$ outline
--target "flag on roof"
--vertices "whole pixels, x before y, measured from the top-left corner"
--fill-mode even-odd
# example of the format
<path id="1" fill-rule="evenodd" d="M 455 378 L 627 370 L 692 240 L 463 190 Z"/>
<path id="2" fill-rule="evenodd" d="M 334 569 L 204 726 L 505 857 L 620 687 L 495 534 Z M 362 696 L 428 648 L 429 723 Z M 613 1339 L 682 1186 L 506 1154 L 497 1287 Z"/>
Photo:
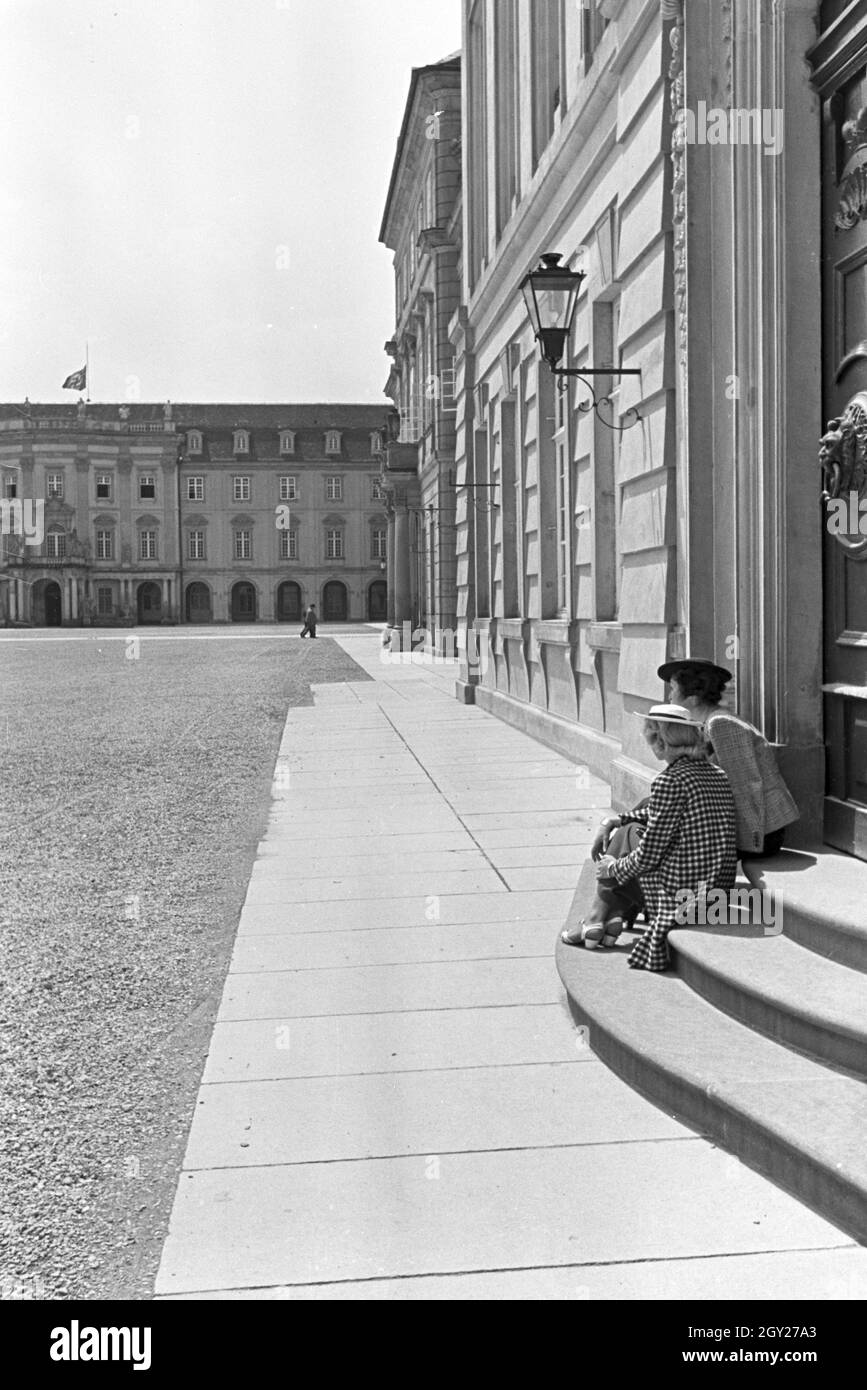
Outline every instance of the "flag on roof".
<path id="1" fill-rule="evenodd" d="M 87 369 L 86 365 L 78 371 L 67 377 L 63 383 L 62 389 L 81 390 L 85 389 Z"/>

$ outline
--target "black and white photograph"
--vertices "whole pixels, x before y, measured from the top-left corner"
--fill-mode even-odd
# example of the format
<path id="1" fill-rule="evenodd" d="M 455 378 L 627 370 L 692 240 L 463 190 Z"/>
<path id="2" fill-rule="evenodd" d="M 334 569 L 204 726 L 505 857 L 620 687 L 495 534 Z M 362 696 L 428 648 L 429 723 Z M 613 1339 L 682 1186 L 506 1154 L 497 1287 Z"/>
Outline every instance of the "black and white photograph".
<path id="1" fill-rule="evenodd" d="M 102 1362 L 163 1377 L 172 1367 L 162 1328 L 287 1328 L 285 1302 L 574 1303 L 644 1371 L 717 1363 L 832 1366 L 831 1318 L 867 1294 L 867 0 L 0 0 L 4 63 L 0 97 L 0 886 L 0 1317 L 43 1317 L 22 1346 L 27 1365 L 62 1375 Z"/>

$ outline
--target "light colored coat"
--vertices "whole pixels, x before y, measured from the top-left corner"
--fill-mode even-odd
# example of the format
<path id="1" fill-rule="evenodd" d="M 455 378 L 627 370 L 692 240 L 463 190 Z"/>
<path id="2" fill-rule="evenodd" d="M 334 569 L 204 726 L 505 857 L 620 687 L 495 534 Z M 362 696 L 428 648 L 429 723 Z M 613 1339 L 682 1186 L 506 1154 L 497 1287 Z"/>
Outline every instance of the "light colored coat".
<path id="1" fill-rule="evenodd" d="M 737 815 L 737 845 L 739 851 L 760 851 L 766 835 L 787 825 L 799 818 L 798 808 L 779 771 L 774 751 L 758 730 L 745 721 L 723 711 L 706 720 L 705 731 L 714 751 L 714 759 L 727 775 L 733 791 Z"/>

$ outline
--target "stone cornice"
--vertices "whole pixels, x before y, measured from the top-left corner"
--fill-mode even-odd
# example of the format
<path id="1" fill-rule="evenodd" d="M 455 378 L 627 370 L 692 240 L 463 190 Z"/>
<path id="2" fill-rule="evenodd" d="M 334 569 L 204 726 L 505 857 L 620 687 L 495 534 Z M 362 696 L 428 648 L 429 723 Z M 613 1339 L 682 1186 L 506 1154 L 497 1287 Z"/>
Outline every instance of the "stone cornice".
<path id="1" fill-rule="evenodd" d="M 461 107 L 461 81 L 460 58 L 453 63 L 414 70 L 391 178 L 379 240 L 393 250 L 398 250 L 408 222 L 414 214 L 422 179 L 434 141 L 428 134 L 427 119 L 436 110 L 442 110 L 442 127 L 452 123 L 459 127 Z M 425 101 L 432 106 L 431 112 L 424 109 Z M 441 138 L 445 138 L 451 132 L 445 129 Z"/>

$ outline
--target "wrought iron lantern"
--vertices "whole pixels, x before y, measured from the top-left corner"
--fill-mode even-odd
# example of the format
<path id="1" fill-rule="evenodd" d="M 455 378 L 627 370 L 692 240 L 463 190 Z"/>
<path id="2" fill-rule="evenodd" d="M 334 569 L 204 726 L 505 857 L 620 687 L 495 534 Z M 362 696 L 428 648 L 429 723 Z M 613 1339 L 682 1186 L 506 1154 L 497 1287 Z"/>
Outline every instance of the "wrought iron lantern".
<path id="1" fill-rule="evenodd" d="M 537 269 L 529 271 L 520 285 L 535 337 L 540 347 L 541 355 L 558 381 L 558 390 L 565 391 L 567 378 L 579 378 L 590 393 L 591 400 L 580 403 L 577 408 L 583 412 L 594 411 L 601 422 L 609 428 L 621 431 L 637 423 L 641 417 L 634 406 L 623 412 L 620 425 L 613 425 L 601 412 L 603 407 L 613 410 L 614 403 L 610 395 L 598 396 L 592 385 L 586 378 L 592 376 L 641 376 L 641 368 L 599 367 L 564 368 L 560 366 L 572 328 L 581 289 L 587 273 L 581 269 L 571 270 L 561 265 L 562 255 L 558 253 L 545 253 Z"/>

